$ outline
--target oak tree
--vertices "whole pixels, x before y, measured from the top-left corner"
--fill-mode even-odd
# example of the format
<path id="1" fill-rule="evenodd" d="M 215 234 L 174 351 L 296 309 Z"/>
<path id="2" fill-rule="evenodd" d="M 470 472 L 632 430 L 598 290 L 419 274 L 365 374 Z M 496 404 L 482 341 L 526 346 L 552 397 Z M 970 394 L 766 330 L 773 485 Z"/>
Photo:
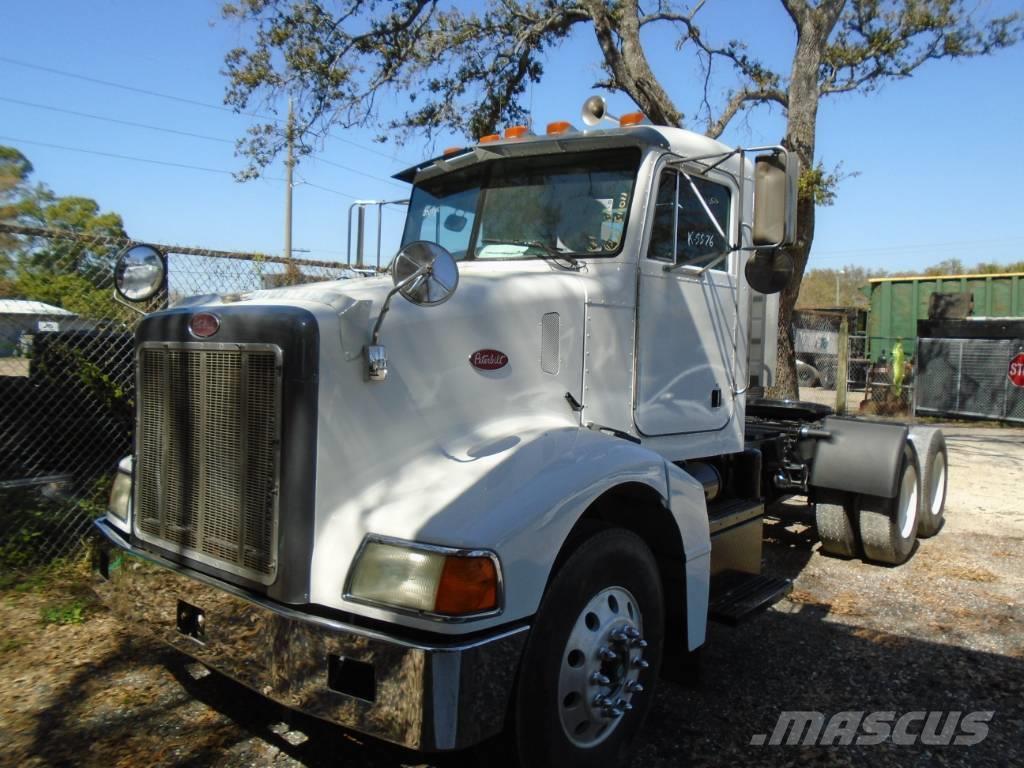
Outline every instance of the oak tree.
<path id="1" fill-rule="evenodd" d="M 296 102 L 296 121 L 291 131 L 274 119 L 253 127 L 239 146 L 250 162 L 246 175 L 256 175 L 283 149 L 289 131 L 300 155 L 310 152 L 331 127 L 379 126 L 400 140 L 411 132 L 456 131 L 472 139 L 528 117 L 523 101 L 529 84 L 544 77 L 544 56 L 581 27 L 593 35 L 604 75 L 594 87 L 627 95 L 655 124 L 687 127 L 717 138 L 737 116 L 768 104 L 783 110 L 787 121 L 784 143 L 798 154 L 803 167 L 794 278 L 781 297 L 777 395 L 797 393 L 790 322 L 814 235 L 815 206 L 831 203 L 837 178 L 815 154 L 818 108 L 822 98 L 842 93 L 869 92 L 890 81 L 908 78 L 929 61 L 985 55 L 1018 42 L 1022 31 L 1019 13 L 984 19 L 974 5 L 960 0 L 775 0 L 793 27 L 788 70 L 774 70 L 750 50 L 757 41 L 728 40 L 699 24 L 708 0 L 680 3 L 664 0 L 492 0 L 481 11 L 467 11 L 431 0 L 242 0 L 224 6 L 224 16 L 241 21 L 252 38 L 226 55 L 227 103 L 242 111 L 259 104 L 272 109 L 286 94 Z M 676 56 L 696 56 L 706 72 L 701 96 L 685 112 L 668 85 L 655 76 L 645 42 L 649 28 L 670 27 L 676 39 Z M 720 94 L 711 84 L 730 77 L 733 86 Z M 396 95 L 409 106 L 395 109 Z"/>

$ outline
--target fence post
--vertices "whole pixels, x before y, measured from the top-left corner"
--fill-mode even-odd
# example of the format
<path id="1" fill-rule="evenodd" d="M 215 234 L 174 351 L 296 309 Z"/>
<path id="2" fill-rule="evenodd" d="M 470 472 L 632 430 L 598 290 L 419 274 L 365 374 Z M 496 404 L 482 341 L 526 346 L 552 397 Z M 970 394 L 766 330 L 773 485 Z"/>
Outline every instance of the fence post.
<path id="1" fill-rule="evenodd" d="M 848 319 L 845 315 L 840 322 L 837 343 L 837 369 L 835 377 L 836 391 L 835 409 L 836 413 L 842 415 L 846 414 L 847 403 L 849 348 L 849 338 Z"/>

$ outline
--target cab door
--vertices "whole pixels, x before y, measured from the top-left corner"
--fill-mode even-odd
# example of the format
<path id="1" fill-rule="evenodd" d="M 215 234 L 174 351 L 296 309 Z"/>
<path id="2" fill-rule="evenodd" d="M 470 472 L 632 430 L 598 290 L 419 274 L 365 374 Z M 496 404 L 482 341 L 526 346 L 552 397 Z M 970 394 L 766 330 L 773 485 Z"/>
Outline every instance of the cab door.
<path id="1" fill-rule="evenodd" d="M 646 250 L 641 256 L 638 302 L 637 385 L 633 418 L 640 433 L 653 436 L 724 430 L 733 417 L 737 373 L 737 318 L 738 252 L 729 253 L 729 243 L 738 239 L 734 224 L 739 219 L 738 194 L 727 176 L 720 174 L 703 177 L 668 165 L 659 174 L 651 231 Z"/>

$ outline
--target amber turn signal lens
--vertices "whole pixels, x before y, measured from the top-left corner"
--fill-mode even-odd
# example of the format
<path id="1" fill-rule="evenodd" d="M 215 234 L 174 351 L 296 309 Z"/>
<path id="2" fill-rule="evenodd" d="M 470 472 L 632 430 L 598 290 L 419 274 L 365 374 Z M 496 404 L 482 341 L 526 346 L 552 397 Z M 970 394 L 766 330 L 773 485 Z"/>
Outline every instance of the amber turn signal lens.
<path id="1" fill-rule="evenodd" d="M 509 126 L 505 131 L 505 138 L 508 139 L 520 138 L 529 134 L 529 127 L 525 125 Z"/>
<path id="2" fill-rule="evenodd" d="M 632 112 L 622 115 L 619 121 L 620 126 L 625 127 L 642 124 L 646 118 L 642 112 Z"/>
<path id="3" fill-rule="evenodd" d="M 491 134 L 480 137 L 478 141 L 479 144 L 483 144 L 495 142 L 500 140 L 501 138 L 500 134 Z"/>
<path id="4" fill-rule="evenodd" d="M 496 609 L 498 605 L 498 582 L 497 571 L 493 560 L 489 557 L 471 557 L 449 556 L 445 561 L 435 600 L 435 612 L 448 615 L 463 615 L 483 612 Z"/>
<path id="5" fill-rule="evenodd" d="M 546 133 L 550 135 L 555 135 L 567 132 L 572 129 L 572 124 L 566 121 L 556 121 L 547 124 Z"/>
<path id="6" fill-rule="evenodd" d="M 461 152 L 466 148 L 462 147 L 455 146 L 444 149 L 443 154 L 444 158 Z"/>

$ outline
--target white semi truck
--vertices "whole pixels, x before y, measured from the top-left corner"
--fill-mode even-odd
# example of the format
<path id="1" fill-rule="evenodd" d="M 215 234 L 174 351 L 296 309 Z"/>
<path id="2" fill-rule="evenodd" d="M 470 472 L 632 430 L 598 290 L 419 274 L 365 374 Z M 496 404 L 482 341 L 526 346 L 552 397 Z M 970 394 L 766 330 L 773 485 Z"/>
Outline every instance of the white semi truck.
<path id="1" fill-rule="evenodd" d="M 761 573 L 762 520 L 767 505 L 797 494 L 813 502 L 825 551 L 897 565 L 942 524 L 947 458 L 941 432 L 837 417 L 811 405 L 753 399 L 750 392 L 771 382 L 775 296 L 792 270 L 784 250 L 795 234 L 796 164 L 783 147 L 734 149 L 685 130 L 649 125 L 636 113 L 611 123 L 598 99 L 584 107 L 584 131 L 556 121 L 541 136 L 517 126 L 398 173 L 412 187 L 402 244 L 388 275 L 188 300 L 146 316 L 137 329 L 135 454 L 121 463 L 107 514 L 98 521 L 98 588 L 124 619 L 280 704 L 422 752 L 464 749 L 498 736 L 523 766 L 611 765 L 622 755 L 641 726 L 659 676 L 676 677 L 691 668 L 711 617 L 734 622 L 784 596 L 790 583 Z M 142 301 L 161 289 L 167 267 L 160 253 L 140 245 L 122 255 L 116 277 L 122 297 Z"/>

